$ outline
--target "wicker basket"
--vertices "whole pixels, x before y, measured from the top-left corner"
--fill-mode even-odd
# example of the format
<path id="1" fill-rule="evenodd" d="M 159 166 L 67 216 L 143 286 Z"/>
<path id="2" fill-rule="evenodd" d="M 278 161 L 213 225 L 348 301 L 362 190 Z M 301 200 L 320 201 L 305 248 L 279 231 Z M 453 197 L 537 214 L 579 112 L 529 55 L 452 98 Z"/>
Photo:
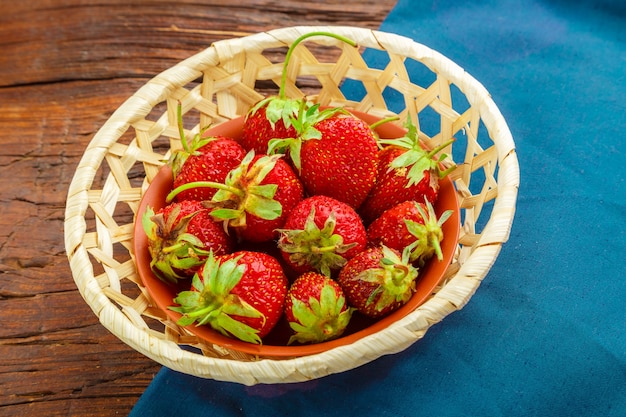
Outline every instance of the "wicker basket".
<path id="1" fill-rule="evenodd" d="M 65 222 L 65 243 L 69 261 L 78 290 L 106 328 L 131 347 L 167 367 L 196 376 L 245 384 L 298 382 L 353 369 L 384 355 L 402 351 L 424 336 L 430 327 L 467 303 L 491 267 L 508 236 L 514 215 L 519 178 L 519 170 L 513 140 L 505 121 L 484 87 L 450 60 L 422 45 L 398 35 L 351 27 L 291 27 L 219 42 L 155 77 L 128 99 L 97 132 L 83 155 L 68 192 Z M 132 251 L 133 221 L 140 199 L 171 150 L 180 146 L 176 117 L 177 102 L 181 101 L 189 133 L 196 133 L 201 126 L 218 123 L 240 116 L 264 95 L 258 91 L 276 91 L 281 77 L 282 59 L 289 44 L 306 32 L 323 30 L 335 32 L 354 40 L 362 47 L 383 51 L 389 59 L 384 69 L 369 68 L 357 49 L 331 38 L 313 37 L 296 48 L 291 61 L 286 94 L 292 97 L 303 97 L 302 84 L 315 91 L 307 96 L 323 105 L 342 105 L 381 117 L 397 113 L 402 125 L 408 116 L 420 129 L 421 136 L 431 147 L 456 136 L 452 152 L 459 167 L 450 175 L 457 190 L 462 219 L 458 250 L 443 281 L 430 298 L 412 313 L 383 330 L 355 342 L 314 355 L 278 359 L 258 357 L 206 344 L 172 322 L 154 305 L 137 274 Z M 347 79 L 361 83 L 366 96 L 359 102 L 346 99 L 338 87 Z M 339 48 L 335 63 L 317 59 L 314 52 L 322 48 Z M 387 93 L 400 97 L 401 109 L 389 109 L 386 101 Z"/>

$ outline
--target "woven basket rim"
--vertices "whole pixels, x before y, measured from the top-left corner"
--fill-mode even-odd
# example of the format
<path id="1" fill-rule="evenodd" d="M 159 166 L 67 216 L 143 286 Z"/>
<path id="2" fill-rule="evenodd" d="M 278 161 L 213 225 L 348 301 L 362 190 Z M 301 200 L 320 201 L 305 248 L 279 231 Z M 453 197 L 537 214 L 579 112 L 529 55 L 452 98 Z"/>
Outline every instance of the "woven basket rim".
<path id="1" fill-rule="evenodd" d="M 484 86 L 447 57 L 411 39 L 398 35 L 374 30 L 344 26 L 295 26 L 217 42 L 154 77 L 124 102 L 94 136 L 82 157 L 68 191 L 65 222 L 65 245 L 72 272 L 80 293 L 106 328 L 134 349 L 169 368 L 201 377 L 242 383 L 246 385 L 302 381 L 352 369 L 384 355 L 402 351 L 421 338 L 430 327 L 467 303 L 498 256 L 501 246 L 508 238 L 513 220 L 519 179 L 519 171 L 514 142 L 505 120 Z M 350 344 L 309 356 L 287 359 L 262 358 L 256 362 L 204 356 L 183 349 L 172 341 L 162 339 L 143 329 L 137 328 L 121 310 L 107 296 L 96 282 L 88 253 L 82 244 L 86 229 L 85 217 L 89 200 L 88 191 L 93 183 L 96 172 L 93 167 L 101 164 L 121 133 L 146 116 L 156 104 L 164 101 L 179 88 L 200 77 L 205 68 L 233 59 L 244 50 L 286 46 L 301 35 L 313 31 L 331 31 L 349 36 L 360 45 L 415 59 L 444 76 L 464 93 L 471 104 L 479 109 L 483 122 L 497 147 L 499 169 L 497 174 L 498 188 L 491 216 L 478 243 L 467 260 L 439 291 L 412 313 L 385 329 Z M 319 43 L 334 44 L 333 40 L 320 40 Z M 430 321 L 425 324 L 424 311 Z"/>

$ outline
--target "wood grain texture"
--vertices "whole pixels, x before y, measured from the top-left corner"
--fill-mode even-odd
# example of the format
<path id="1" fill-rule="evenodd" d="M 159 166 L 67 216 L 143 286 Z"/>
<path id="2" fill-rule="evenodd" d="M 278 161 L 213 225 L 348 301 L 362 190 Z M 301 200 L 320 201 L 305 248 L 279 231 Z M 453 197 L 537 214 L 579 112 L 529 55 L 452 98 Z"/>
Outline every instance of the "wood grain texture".
<path id="1" fill-rule="evenodd" d="M 284 26 L 303 25 L 346 25 L 377 28 L 396 2 L 391 0 L 351 2 L 331 1 L 192 1 L 124 1 L 118 0 L 80 1 L 37 0 L 26 2 L 3 2 L 0 20 L 0 246 L 0 416 L 44 415 L 49 416 L 106 416 L 127 414 L 160 368 L 158 364 L 131 349 L 102 327 L 75 287 L 64 250 L 63 227 L 66 192 L 81 155 L 93 135 L 119 105 L 150 78 L 216 41 Z"/>

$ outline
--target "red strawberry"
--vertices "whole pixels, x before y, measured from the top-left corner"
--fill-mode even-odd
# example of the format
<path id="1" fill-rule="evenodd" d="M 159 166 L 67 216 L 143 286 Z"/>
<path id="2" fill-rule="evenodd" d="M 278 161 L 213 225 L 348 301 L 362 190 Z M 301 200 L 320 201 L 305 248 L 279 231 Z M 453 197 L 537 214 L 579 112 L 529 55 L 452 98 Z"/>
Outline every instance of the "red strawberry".
<path id="1" fill-rule="evenodd" d="M 368 197 L 359 210 L 366 223 L 370 223 L 386 210 L 406 200 L 423 201 L 425 197 L 433 204 L 437 199 L 439 187 L 439 180 L 453 170 L 454 166 L 442 171 L 439 164 L 448 156 L 443 155 L 435 159 L 436 154 L 452 142 L 447 142 L 433 150 L 426 150 L 420 145 L 416 128 L 409 120 L 407 124 L 408 132 L 403 138 L 388 140 L 380 138 L 379 143 L 389 145 L 379 150 L 379 163 L 375 183 Z"/>
<path id="2" fill-rule="evenodd" d="M 292 119 L 297 118 L 301 106 L 310 106 L 303 101 L 297 100 L 284 99 L 273 96 L 260 101 L 247 114 L 243 125 L 241 145 L 248 150 L 253 150 L 258 154 L 268 154 L 270 141 L 274 139 L 280 139 L 293 138 L 298 134 L 292 124 Z"/>
<path id="3" fill-rule="evenodd" d="M 358 254 L 348 262 L 340 272 L 338 277 L 338 281 L 344 292 L 349 304 L 366 316 L 377 318 L 388 314 L 405 304 L 411 297 L 415 290 L 415 282 L 419 272 L 409 262 L 409 251 L 405 250 L 401 255 L 398 251 L 382 246 L 369 248 Z"/>
<path id="4" fill-rule="evenodd" d="M 174 300 L 179 306 L 169 308 L 183 314 L 177 323 L 184 326 L 193 324 L 200 325 L 208 325 L 225 335 L 234 337 L 247 342 L 259 344 L 277 323 L 283 312 L 285 300 L 288 289 L 288 282 L 277 260 L 264 253 L 248 251 L 240 251 L 228 255 L 215 257 L 211 254 L 205 264 L 193 278 L 191 289 L 178 294 Z"/>
<path id="5" fill-rule="evenodd" d="M 223 182 L 230 171 L 240 164 L 246 153 L 243 147 L 233 139 L 221 136 L 213 137 L 202 137 L 202 132 L 194 136 L 191 143 L 187 143 L 182 126 L 182 116 L 179 104 L 179 128 L 183 149 L 175 151 L 170 158 L 169 163 L 172 168 L 174 178 L 173 187 L 176 188 L 185 184 L 200 181 L 206 181 Z M 176 196 L 176 200 L 210 200 L 217 190 L 210 188 L 192 188 L 182 192 Z"/>
<path id="6" fill-rule="evenodd" d="M 255 155 L 254 151 L 250 151 L 244 158 L 240 165 L 229 173 L 224 183 L 204 182 L 189 183 L 172 191 L 167 197 L 168 201 L 181 191 L 189 187 L 210 187 L 218 189 L 211 201 L 203 203 L 208 207 L 212 208 L 211 215 L 217 220 L 223 222 L 225 227 L 235 231 L 239 239 L 254 242 L 263 242 L 271 240 L 277 237 L 276 229 L 282 227 L 288 214 L 296 204 L 303 199 L 303 188 L 300 181 L 289 165 L 278 155 Z"/>
<path id="7" fill-rule="evenodd" d="M 306 198 L 293 208 L 280 232 L 278 246 L 284 259 L 296 272 L 301 273 L 309 271 L 317 271 L 329 277 L 333 271 L 338 270 L 351 258 L 366 247 L 366 231 L 359 216 L 354 209 L 348 205 L 330 197 L 320 195 Z"/>
<path id="8" fill-rule="evenodd" d="M 297 145 L 290 142 L 280 142 L 283 139 L 294 138 L 298 135 L 293 124 L 298 124 L 298 120 L 311 109 L 311 103 L 303 99 L 290 99 L 286 96 L 288 68 L 293 51 L 302 41 L 313 36 L 325 36 L 334 38 L 356 47 L 356 43 L 340 35 L 329 32 L 309 32 L 296 39 L 290 46 L 285 57 L 278 95 L 265 98 L 257 103 L 248 113 L 244 122 L 242 139 L 242 143 L 245 148 L 262 154 L 285 153 L 288 147 Z M 281 144 L 274 143 L 278 140 Z"/>
<path id="9" fill-rule="evenodd" d="M 301 168 L 300 173 L 303 184 L 307 192 L 311 195 L 326 195 L 348 204 L 354 208 L 358 208 L 365 199 L 375 183 L 378 161 L 376 137 L 366 122 L 351 115 L 337 114 L 313 124 L 314 129 L 319 132 L 319 138 L 304 139 L 301 146 L 300 157 Z M 295 160 L 292 152 L 291 157 Z"/>
<path id="10" fill-rule="evenodd" d="M 142 218 L 143 227 L 148 239 L 148 246 L 151 257 L 151 267 L 155 274 L 165 282 L 176 283 L 179 279 L 191 277 L 204 263 L 210 250 L 219 256 L 234 251 L 234 242 L 224 231 L 220 224 L 216 223 L 210 215 L 210 211 L 197 201 L 184 201 L 173 203 L 161 209 L 155 214 L 149 206 Z"/>
<path id="11" fill-rule="evenodd" d="M 314 272 L 308 272 L 298 277 L 290 287 L 285 306 L 285 314 L 291 329 L 295 332 L 289 340 L 288 345 L 295 342 L 304 343 L 316 343 L 337 338 L 343 333 L 349 322 L 352 315 L 353 309 L 348 307 L 341 287 L 333 279 Z"/>
<path id="12" fill-rule="evenodd" d="M 182 166 L 178 175 L 174 178 L 173 187 L 175 188 L 185 184 L 200 181 L 206 181 L 223 182 L 230 171 L 239 165 L 245 155 L 245 151 L 243 147 L 233 139 L 222 137 L 212 137 L 207 139 L 206 143 L 190 154 Z M 210 200 L 217 190 L 204 187 L 206 188 L 192 188 L 184 191 L 177 195 L 176 200 Z"/>
<path id="13" fill-rule="evenodd" d="M 422 265 L 435 254 L 439 261 L 443 259 L 440 244 L 444 237 L 441 225 L 453 214 L 452 210 L 445 211 L 438 220 L 432 204 L 426 199 L 424 204 L 413 201 L 406 201 L 386 211 L 367 228 L 368 242 L 375 246 L 382 244 L 402 252 L 407 247 L 411 246 L 410 261 Z"/>

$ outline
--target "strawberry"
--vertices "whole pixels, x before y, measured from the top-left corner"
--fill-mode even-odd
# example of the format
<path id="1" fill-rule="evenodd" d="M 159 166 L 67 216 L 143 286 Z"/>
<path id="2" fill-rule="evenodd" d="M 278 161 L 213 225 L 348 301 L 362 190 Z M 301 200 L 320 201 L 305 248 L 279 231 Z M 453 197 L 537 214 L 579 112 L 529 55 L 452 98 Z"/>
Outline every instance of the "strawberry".
<path id="1" fill-rule="evenodd" d="M 303 199 L 303 187 L 300 181 L 287 162 L 282 159 L 280 155 L 257 155 L 251 150 L 244 158 L 238 167 L 231 171 L 223 183 L 209 182 L 194 182 L 175 189 L 166 197 L 169 201 L 182 191 L 189 188 L 204 187 L 218 188 L 218 190 L 210 201 L 203 203 L 208 207 L 212 208 L 211 215 L 217 220 L 223 222 L 225 228 L 234 230 L 239 239 L 251 242 L 266 242 L 277 237 L 276 229 L 282 227 L 288 214 L 296 204 Z"/>
<path id="2" fill-rule="evenodd" d="M 453 214 L 452 210 L 448 210 L 438 219 L 431 203 L 426 198 L 424 204 L 413 201 L 407 201 L 399 204 L 387 210 L 367 228 L 368 242 L 375 246 L 382 244 L 401 252 L 406 247 L 412 246 L 409 261 L 416 262 L 421 266 L 435 254 L 438 260 L 443 259 L 440 243 L 444 237 L 441 225 Z"/>
<path id="3" fill-rule="evenodd" d="M 301 145 L 299 160 L 301 164 L 300 175 L 306 191 L 311 195 L 327 195 L 345 203 L 356 209 L 365 199 L 375 183 L 378 161 L 376 137 L 368 124 L 362 120 L 351 115 L 337 113 L 337 109 L 327 109 L 335 113 L 315 123 L 313 127 L 319 134 L 319 138 L 304 139 Z M 292 160 L 298 160 L 291 153 Z"/>
<path id="4" fill-rule="evenodd" d="M 330 197 L 319 195 L 306 198 L 296 205 L 290 213 L 283 227 L 279 232 L 278 246 L 284 259 L 293 270 L 299 273 L 310 271 L 320 272 L 330 277 L 333 271 L 337 271 L 352 257 L 364 249 L 366 245 L 366 231 L 359 216 L 353 208 L 348 205 Z"/>
<path id="5" fill-rule="evenodd" d="M 245 151 L 243 147 L 233 139 L 220 136 L 215 137 L 206 138 L 206 143 L 190 154 L 174 179 L 173 186 L 175 188 L 188 183 L 200 181 L 208 181 L 223 182 L 230 171 L 239 165 L 245 155 Z M 206 188 L 194 188 L 186 190 L 177 195 L 177 200 L 210 200 L 217 190 L 204 187 Z"/>
<path id="6" fill-rule="evenodd" d="M 246 251 L 239 251 L 225 256 L 215 256 L 211 253 L 203 266 L 193 278 L 191 290 L 179 292 L 173 301 L 179 305 L 169 308 L 184 315 L 176 323 L 185 326 L 193 324 L 210 326 L 221 333 L 250 343 L 261 344 L 263 339 L 274 327 L 282 316 L 288 288 L 288 282 L 277 260 L 269 255 L 260 252 Z"/>
<path id="7" fill-rule="evenodd" d="M 382 245 L 369 248 L 349 260 L 339 273 L 338 281 L 344 292 L 349 304 L 368 317 L 378 318 L 388 314 L 405 304 L 411 297 L 415 290 L 415 282 L 419 271 L 409 263 L 410 248 L 405 249 L 402 253 Z"/>
<path id="8" fill-rule="evenodd" d="M 301 100 L 297 100 L 281 98 L 276 96 L 272 96 L 259 101 L 247 114 L 243 124 L 241 144 L 246 150 L 253 150 L 259 154 L 269 154 L 268 150 L 270 141 L 276 139 L 284 139 L 296 137 L 297 133 L 292 123 L 292 119 L 298 117 L 299 110 L 301 106 L 309 107 L 311 105 Z"/>
<path id="9" fill-rule="evenodd" d="M 214 220 L 210 215 L 210 211 L 204 207 L 201 202 L 188 200 L 170 204 L 161 209 L 155 214 L 152 208 L 148 207 L 142 218 L 142 224 L 148 239 L 148 248 L 151 255 L 151 268 L 159 278 L 166 282 L 175 283 L 180 279 L 191 277 L 202 265 L 211 251 L 218 255 L 226 254 L 234 250 L 234 242 Z"/>
<path id="10" fill-rule="evenodd" d="M 335 38 L 357 48 L 356 42 L 334 33 L 320 31 L 322 32 L 310 32 L 299 37 L 290 45 L 284 60 L 278 94 L 264 99 L 256 103 L 247 114 L 243 126 L 242 143 L 245 148 L 260 153 L 272 154 L 277 153 L 288 153 L 288 161 L 292 157 L 299 157 L 299 148 L 301 141 L 295 137 L 303 135 L 304 117 L 311 121 L 318 112 L 318 105 L 314 106 L 304 98 L 290 99 L 286 96 L 288 68 L 294 49 L 303 41 L 310 37 L 317 36 L 325 36 Z M 295 161 L 294 166 L 299 170 L 299 161 Z"/>
<path id="11" fill-rule="evenodd" d="M 289 339 L 288 344 L 296 342 L 303 343 L 316 343 L 337 338 L 343 333 L 351 318 L 354 309 L 348 306 L 341 287 L 332 278 L 313 272 L 309 272 L 300 276 L 294 281 L 289 290 L 285 306 L 285 315 L 290 326 L 294 333 Z"/>
<path id="12" fill-rule="evenodd" d="M 454 166 L 442 171 L 439 164 L 448 156 L 442 155 L 435 159 L 436 154 L 452 142 L 451 140 L 432 150 L 426 150 L 420 144 L 416 127 L 408 120 L 407 125 L 407 133 L 404 137 L 396 139 L 379 139 L 379 144 L 386 145 L 379 152 L 379 162 L 375 184 L 359 211 L 367 225 L 383 213 L 382 212 L 406 200 L 423 201 L 425 197 L 433 204 L 437 199 L 439 187 L 439 180 L 444 177 L 455 168 Z"/>
<path id="13" fill-rule="evenodd" d="M 243 147 L 233 139 L 224 136 L 208 137 L 202 137 L 202 132 L 194 136 L 191 143 L 187 143 L 182 126 L 182 118 L 180 104 L 178 108 L 179 128 L 183 149 L 174 151 L 168 162 L 172 169 L 174 178 L 173 187 L 175 188 L 188 183 L 200 181 L 206 181 L 223 182 L 230 171 L 239 165 L 246 153 Z M 177 195 L 176 200 L 210 200 L 217 190 L 210 188 L 193 188 L 184 191 Z"/>

